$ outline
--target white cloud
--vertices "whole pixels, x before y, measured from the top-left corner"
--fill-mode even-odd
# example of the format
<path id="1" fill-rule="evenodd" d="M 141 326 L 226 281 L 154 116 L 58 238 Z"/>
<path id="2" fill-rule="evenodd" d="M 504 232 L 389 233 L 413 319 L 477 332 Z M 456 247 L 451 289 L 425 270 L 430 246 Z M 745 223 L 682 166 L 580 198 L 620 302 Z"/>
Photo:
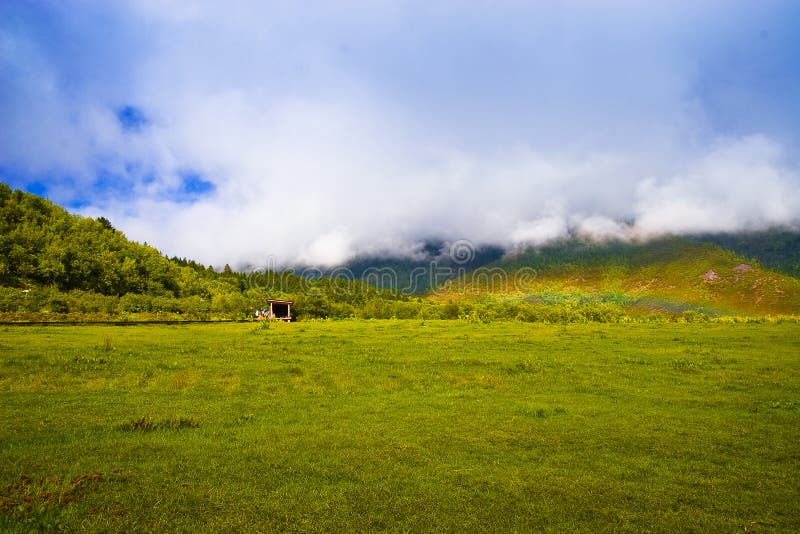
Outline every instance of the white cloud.
<path id="1" fill-rule="evenodd" d="M 596 241 L 621 240 L 629 240 L 632 236 L 632 230 L 631 226 L 619 221 L 614 220 L 607 217 L 594 215 L 586 218 L 577 218 L 576 225 L 576 233 L 580 237 Z"/>
<path id="2" fill-rule="evenodd" d="M 434 6 L 413 2 L 333 2 L 309 10 L 271 2 L 142 2 L 96 3 L 42 9 L 48 22 L 0 26 L 0 75 L 5 81 L 0 118 L 15 135 L 1 137 L 0 166 L 26 169 L 35 175 L 69 176 L 73 181 L 49 183 L 53 200 L 69 200 L 86 192 L 101 169 L 130 181 L 133 195 L 93 193 L 84 213 L 105 215 L 130 237 L 153 244 L 167 253 L 222 265 L 304 262 L 333 264 L 360 252 L 398 251 L 418 255 L 420 240 L 430 237 L 514 246 L 562 237 L 571 230 L 601 240 L 679 232 L 732 230 L 798 222 L 800 173 L 783 155 L 789 148 L 771 133 L 716 133 L 700 98 L 693 94 L 700 53 L 685 31 L 687 21 L 704 22 L 723 4 L 664 3 L 640 9 L 626 1 L 604 7 L 511 4 L 501 9 L 486 3 L 468 10 L 447 2 Z M 213 192 L 192 203 L 174 196 L 188 170 L 215 184 Z M 740 36 L 738 21 L 748 19 L 745 4 L 735 4 L 719 33 L 706 36 L 717 48 Z M 124 132 L 115 121 L 115 110 L 126 104 L 141 108 L 150 122 L 141 132 Z M 97 21 L 120 38 L 109 43 Z"/>
<path id="3" fill-rule="evenodd" d="M 523 222 L 518 224 L 511 234 L 511 240 L 516 245 L 540 245 L 556 239 L 566 237 L 569 229 L 564 218 L 557 216 L 552 216 L 530 221 Z"/>
<path id="4" fill-rule="evenodd" d="M 343 229 L 338 229 L 331 232 L 325 233 L 317 238 L 309 245 L 307 249 L 299 258 L 301 262 L 312 265 L 331 266 L 339 265 L 350 259 L 353 251 L 351 240 L 347 234 Z"/>
<path id="5" fill-rule="evenodd" d="M 684 173 L 661 181 L 652 178 L 639 183 L 635 212 L 637 230 L 644 235 L 667 233 L 713 232 L 735 231 L 745 228 L 759 228 L 796 223 L 800 212 L 800 173 L 783 163 L 780 147 L 763 136 L 753 136 L 742 139 L 723 141 L 715 150 L 690 163 Z"/>

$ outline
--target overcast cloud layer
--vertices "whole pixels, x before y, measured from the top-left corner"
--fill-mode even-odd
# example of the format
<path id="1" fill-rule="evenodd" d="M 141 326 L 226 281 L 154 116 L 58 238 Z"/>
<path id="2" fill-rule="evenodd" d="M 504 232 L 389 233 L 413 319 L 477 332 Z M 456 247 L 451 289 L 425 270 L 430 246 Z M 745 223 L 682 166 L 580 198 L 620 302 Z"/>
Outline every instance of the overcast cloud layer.
<path id="1" fill-rule="evenodd" d="M 166 253 L 216 264 L 261 265 L 267 261 L 336 264 L 359 252 L 414 251 L 421 239 L 432 237 L 514 246 L 547 241 L 573 231 L 598 238 L 648 236 L 664 233 L 725 231 L 800 223 L 800 57 L 798 4 L 786 1 L 631 2 L 436 2 L 344 1 L 340 2 L 10 1 L 0 4 L 0 180 L 41 194 L 86 214 L 106 216 L 130 237 L 156 246 Z"/>

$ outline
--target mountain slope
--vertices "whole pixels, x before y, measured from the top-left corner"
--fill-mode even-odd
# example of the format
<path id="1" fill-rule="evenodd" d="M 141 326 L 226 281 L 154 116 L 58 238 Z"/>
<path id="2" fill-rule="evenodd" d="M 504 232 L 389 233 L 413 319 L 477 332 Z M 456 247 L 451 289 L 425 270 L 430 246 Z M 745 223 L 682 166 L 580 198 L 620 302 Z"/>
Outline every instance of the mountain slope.
<path id="1" fill-rule="evenodd" d="M 594 244 L 571 240 L 521 251 L 486 266 L 445 285 L 436 295 L 435 299 L 476 300 L 490 298 L 513 298 L 536 302 L 567 298 L 618 302 L 631 309 L 670 310 L 694 309 L 721 314 L 800 314 L 800 280 L 762 267 L 757 263 L 710 243 L 701 243 L 685 238 L 668 238 L 642 243 L 620 243 Z"/>
<path id="2" fill-rule="evenodd" d="M 716 244 L 743 256 L 757 260 L 763 266 L 785 274 L 800 278 L 800 232 L 781 229 L 759 231 L 703 235 L 692 237 L 698 241 Z"/>

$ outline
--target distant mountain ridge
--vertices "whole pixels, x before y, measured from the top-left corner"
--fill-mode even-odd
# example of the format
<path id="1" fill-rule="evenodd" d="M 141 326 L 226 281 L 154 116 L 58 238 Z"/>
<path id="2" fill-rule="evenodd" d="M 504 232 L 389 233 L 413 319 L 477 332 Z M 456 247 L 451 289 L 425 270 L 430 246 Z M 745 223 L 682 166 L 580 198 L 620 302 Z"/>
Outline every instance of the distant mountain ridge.
<path id="1" fill-rule="evenodd" d="M 396 280 L 391 288 L 413 294 L 424 294 L 450 279 L 482 267 L 494 267 L 525 266 L 537 269 L 565 263 L 590 263 L 605 260 L 622 259 L 647 243 L 624 241 L 593 242 L 573 237 L 554 241 L 544 245 L 528 247 L 507 253 L 502 247 L 485 245 L 473 247 L 465 260 L 455 262 L 449 248 L 453 244 L 443 240 L 430 239 L 424 242 L 421 255 L 414 259 L 389 255 L 377 255 L 359 256 L 336 268 L 323 270 L 323 274 L 334 274 L 343 270 L 350 276 L 372 283 L 379 282 L 386 285 L 388 278 L 380 279 L 379 275 L 390 271 Z M 755 232 L 689 235 L 678 238 L 664 238 L 651 240 L 656 243 L 676 239 L 673 243 L 686 243 L 711 244 L 735 253 L 741 263 L 752 263 L 800 279 L 800 232 L 783 229 L 774 229 Z M 435 283 L 437 276 L 433 276 L 432 270 L 437 270 L 439 284 Z"/>
<path id="2" fill-rule="evenodd" d="M 396 288 L 414 294 L 425 294 L 437 301 L 472 302 L 490 299 L 520 299 L 532 302 L 553 302 L 571 299 L 622 303 L 630 309 L 677 311 L 692 309 L 712 314 L 800 314 L 800 234 L 783 228 L 756 232 L 665 237 L 642 242 L 620 241 L 595 242 L 571 238 L 509 252 L 497 247 L 474 248 L 465 260 L 454 260 L 444 241 L 431 240 L 421 258 L 362 257 L 345 264 L 343 268 L 368 283 L 386 284 L 387 278 L 378 278 L 389 273 L 397 279 Z M 522 288 L 514 288 L 509 282 L 520 269 L 534 270 L 537 276 Z M 507 275 L 506 284 L 490 288 L 477 287 L 473 280 L 496 282 L 501 271 Z"/>
<path id="3" fill-rule="evenodd" d="M 429 240 L 423 243 L 419 257 L 415 259 L 385 255 L 369 255 L 359 256 L 336 268 L 322 270 L 324 275 L 335 275 L 344 271 L 355 279 L 380 286 L 384 289 L 399 291 L 412 295 L 423 295 L 434 289 L 440 284 L 464 271 L 470 271 L 498 260 L 504 256 L 505 250 L 499 246 L 487 245 L 466 248 L 464 257 L 455 256 L 451 252 L 452 243 L 440 240 Z"/>

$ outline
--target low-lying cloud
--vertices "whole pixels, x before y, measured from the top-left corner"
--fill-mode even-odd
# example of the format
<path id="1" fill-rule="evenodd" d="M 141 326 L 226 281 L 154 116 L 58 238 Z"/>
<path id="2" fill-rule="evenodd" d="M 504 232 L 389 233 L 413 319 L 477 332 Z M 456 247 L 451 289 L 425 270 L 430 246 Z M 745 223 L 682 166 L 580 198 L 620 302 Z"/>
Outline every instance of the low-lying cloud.
<path id="1" fill-rule="evenodd" d="M 77 205 L 83 214 L 106 216 L 129 237 L 155 245 L 166 253 L 220 265 L 306 264 L 336 265 L 358 254 L 417 254 L 424 239 L 464 240 L 507 247 L 544 243 L 573 233 L 595 239 L 640 239 L 668 233 L 718 232 L 799 224 L 800 171 L 795 157 L 797 97 L 784 96 L 783 88 L 748 78 L 734 59 L 770 59 L 776 72 L 796 72 L 796 59 L 786 59 L 785 15 L 791 3 L 754 7 L 750 3 L 656 4 L 644 7 L 617 1 L 603 9 L 581 4 L 465 8 L 453 2 L 433 7 L 417 2 L 327 2 L 305 11 L 282 4 L 247 2 L 224 8 L 218 3 L 89 3 L 4 7 L 0 49 L 2 75 L 0 177 L 16 186 L 43 182 L 52 200 Z M 774 121 L 760 121 L 741 111 L 743 102 L 757 101 Z M 687 29 L 712 23 L 700 39 Z M 795 84 L 797 78 L 788 74 L 772 84 Z M 722 84 L 708 72 L 730 73 Z M 772 111 L 784 108 L 785 121 Z"/>

